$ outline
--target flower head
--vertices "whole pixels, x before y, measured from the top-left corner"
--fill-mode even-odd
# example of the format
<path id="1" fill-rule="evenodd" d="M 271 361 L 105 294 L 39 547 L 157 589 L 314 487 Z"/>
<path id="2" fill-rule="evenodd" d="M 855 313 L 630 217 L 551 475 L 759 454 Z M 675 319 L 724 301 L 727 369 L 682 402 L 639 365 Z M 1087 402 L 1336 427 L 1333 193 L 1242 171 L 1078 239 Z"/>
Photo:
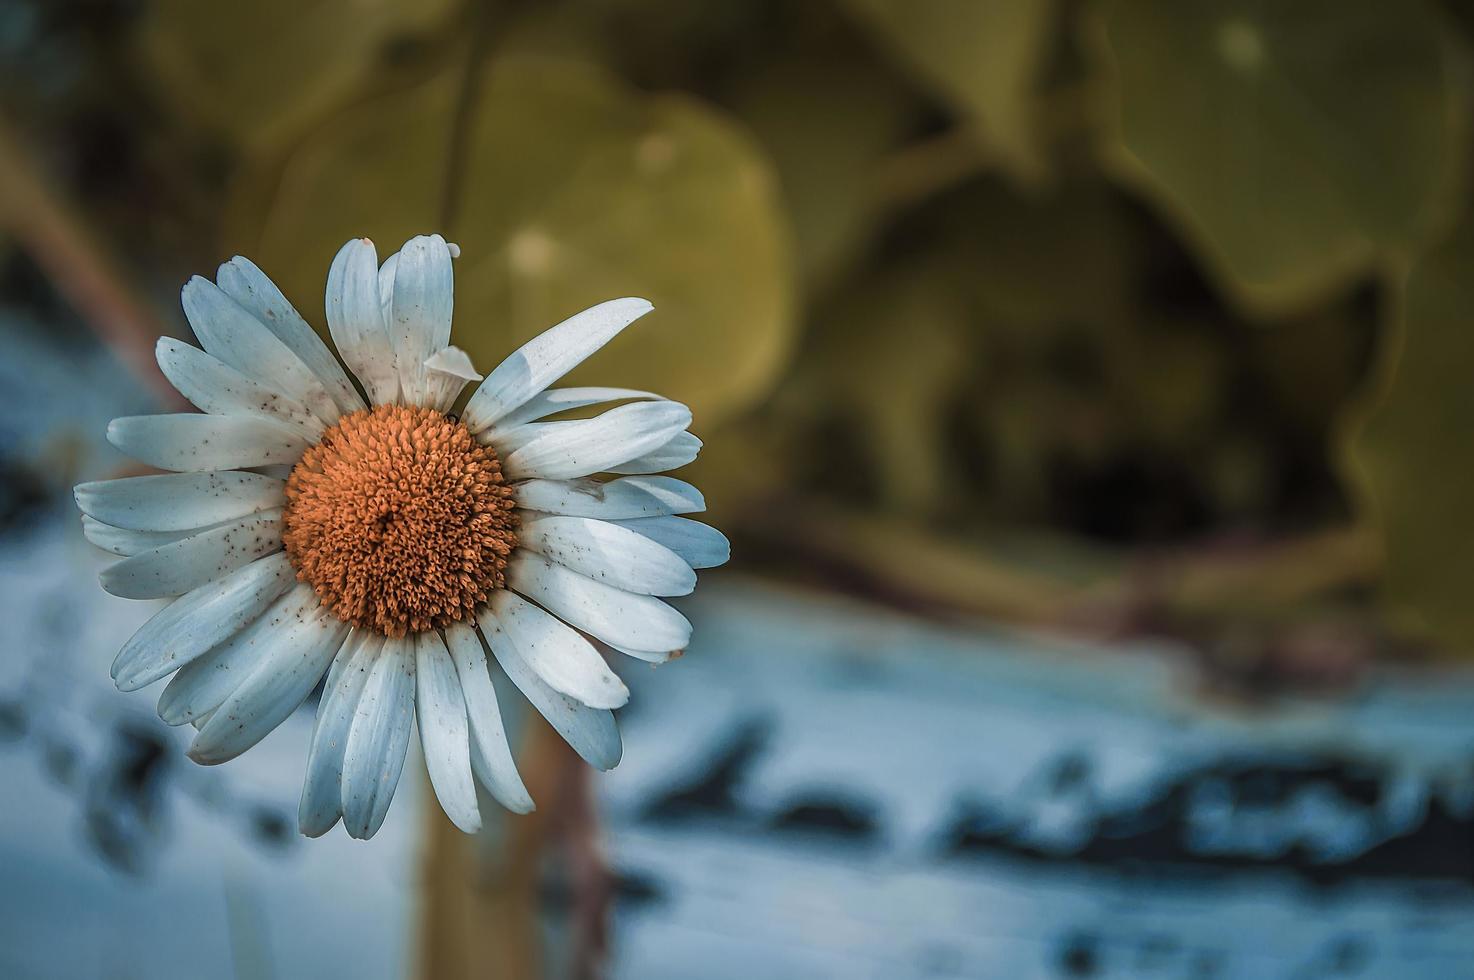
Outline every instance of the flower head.
<path id="1" fill-rule="evenodd" d="M 157 705 L 165 722 L 198 728 L 189 755 L 201 764 L 223 763 L 252 747 L 298 707 L 325 676 L 298 817 L 303 834 L 319 836 L 341 819 L 351 836 L 372 837 L 387 813 L 416 723 L 433 787 L 448 816 L 467 832 L 480 826 L 474 778 L 507 808 L 523 813 L 533 806 L 512 759 L 491 677 L 492 660 L 584 759 L 603 770 L 618 763 L 622 750 L 611 710 L 626 703 L 628 692 L 593 641 L 645 661 L 663 662 L 687 646 L 691 625 L 660 598 L 692 592 L 696 569 L 723 563 L 729 550 L 719 531 L 679 516 L 705 509 L 694 486 L 656 473 L 690 463 L 699 449 L 686 407 L 643 391 L 549 386 L 652 308 L 644 299 L 615 299 L 573 316 L 513 352 L 476 389 L 458 418 L 450 411 L 477 374 L 465 353 L 450 345 L 455 246 L 428 235 L 414 239 L 380 265 L 372 242 L 354 239 L 339 250 L 327 278 L 327 323 L 341 362 L 258 267 L 240 256 L 221 266 L 215 283 L 196 277 L 183 290 L 183 306 L 203 349 L 165 338 L 156 351 L 162 372 L 203 413 L 117 418 L 107 433 L 118 449 L 170 473 L 83 484 L 75 490 L 88 538 L 124 558 L 101 573 L 103 588 L 124 598 L 172 599 L 123 646 L 112 668 L 118 688 L 130 692 L 173 674 Z M 614 404 L 591 417 L 545 421 L 550 416 Z"/>

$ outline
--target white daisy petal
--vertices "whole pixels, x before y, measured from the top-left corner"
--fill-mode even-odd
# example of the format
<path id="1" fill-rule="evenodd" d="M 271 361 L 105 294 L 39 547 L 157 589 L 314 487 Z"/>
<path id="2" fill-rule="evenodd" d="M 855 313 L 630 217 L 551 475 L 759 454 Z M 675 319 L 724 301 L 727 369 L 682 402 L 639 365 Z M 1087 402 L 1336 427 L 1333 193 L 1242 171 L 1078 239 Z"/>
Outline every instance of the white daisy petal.
<path id="1" fill-rule="evenodd" d="M 134 555 L 103 570 L 99 580 L 106 591 L 124 598 L 149 599 L 180 595 L 282 548 L 281 529 L 282 510 L 277 509 L 248 516 L 180 539 Z"/>
<path id="2" fill-rule="evenodd" d="M 657 401 L 632 403 L 611 409 L 591 419 L 540 424 L 545 427 L 536 438 L 503 457 L 503 473 L 510 479 L 530 478 L 565 479 L 590 475 L 643 455 L 667 443 L 690 423 L 690 410 L 676 402 Z M 507 436 L 515 436 L 518 430 L 514 429 Z"/>
<path id="3" fill-rule="evenodd" d="M 571 387 L 549 389 L 531 398 L 527 402 L 498 421 L 492 430 L 503 431 L 562 412 L 614 401 L 631 400 L 665 400 L 655 393 L 630 389 L 603 387 Z"/>
<path id="4" fill-rule="evenodd" d="M 648 301 L 636 298 L 623 298 L 605 302 L 575 315 L 535 337 L 499 365 L 479 388 L 467 406 L 463 419 L 473 433 L 489 427 L 548 387 L 604 345 L 628 325 L 654 308 Z"/>
<path id="5" fill-rule="evenodd" d="M 259 742 L 301 705 L 326 672 L 348 633 L 349 626 L 319 604 L 310 586 L 302 583 L 293 590 L 290 602 L 265 613 L 273 620 L 260 647 L 261 656 L 246 678 L 217 709 L 192 742 L 188 755 L 196 762 L 210 766 L 233 759 Z"/>
<path id="6" fill-rule="evenodd" d="M 481 443 L 492 446 L 500 459 L 504 460 L 514 452 L 544 436 L 577 423 L 570 421 L 540 422 L 527 423 L 508 430 L 488 430 L 474 437 Z"/>
<path id="7" fill-rule="evenodd" d="M 142 531 L 119 528 L 98 521 L 84 514 L 82 518 L 83 534 L 89 542 L 102 549 L 121 556 L 128 557 L 145 552 L 196 533 L 197 529 L 169 531 Z"/>
<path id="8" fill-rule="evenodd" d="M 399 253 L 396 252 L 385 259 L 379 269 L 378 278 L 380 303 L 386 325 L 390 320 L 392 307 L 393 289 L 395 277 L 399 260 Z"/>
<path id="9" fill-rule="evenodd" d="M 648 651 L 626 648 L 611 644 L 606 644 L 612 649 L 618 652 L 649 663 L 658 665 L 668 662 L 672 659 L 681 655 L 685 651 L 681 649 Z"/>
<path id="10" fill-rule="evenodd" d="M 472 766 L 477 776 L 495 798 L 505 807 L 515 813 L 532 812 L 534 804 L 516 768 L 505 730 L 483 646 L 474 626 L 454 621 L 445 628 L 445 638 L 456 668 L 466 706 L 471 733 Z"/>
<path id="11" fill-rule="evenodd" d="M 526 422 L 512 427 L 497 426 L 486 430 L 476 436 L 477 440 L 493 447 L 501 458 L 505 458 L 526 446 L 546 436 L 575 437 L 580 431 L 579 426 L 598 419 Z M 696 438 L 688 433 L 678 433 L 673 439 L 677 445 L 685 444 Z M 656 459 L 655 454 L 665 451 L 665 447 L 659 447 L 652 453 L 640 458 L 636 466 L 644 466 L 646 460 Z M 683 465 L 691 459 L 677 461 L 677 465 Z M 662 399 L 667 405 L 679 404 Z M 689 436 L 687 440 L 679 440 L 682 435 Z M 698 449 L 700 444 L 698 439 L 696 443 Z M 693 451 L 690 458 L 694 458 Z M 623 464 L 618 468 L 625 468 Z"/>
<path id="12" fill-rule="evenodd" d="M 264 611 L 294 583 L 295 572 L 284 553 L 278 553 L 245 566 L 224 578 L 201 586 L 171 603 L 141 626 L 120 650 L 112 666 L 112 676 L 119 690 L 134 691 L 181 667 L 230 637 Z"/>
<path id="13" fill-rule="evenodd" d="M 629 701 L 629 690 L 608 666 L 603 657 L 585 638 L 550 614 L 508 590 L 499 590 L 489 604 L 493 615 L 514 644 L 524 662 L 551 688 L 590 707 L 610 709 L 621 707 Z"/>
<path id="14" fill-rule="evenodd" d="M 730 545 L 727 538 L 715 528 L 697 521 L 673 516 L 618 520 L 611 522 L 636 532 L 662 545 L 676 553 L 694 569 L 715 567 L 726 563 L 730 557 Z"/>
<path id="15" fill-rule="evenodd" d="M 195 276 L 182 289 L 182 305 L 193 330 L 205 350 L 239 372 L 304 404 L 328 424 L 336 422 L 340 414 L 337 404 L 317 376 L 292 350 L 253 315 L 209 280 Z"/>
<path id="16" fill-rule="evenodd" d="M 689 642 L 691 626 L 684 616 L 660 600 L 647 595 L 636 595 L 587 578 L 535 554 L 519 550 L 508 564 L 507 581 L 510 588 L 531 599 L 572 626 L 608 643 L 629 649 L 660 651 L 684 649 Z"/>
<path id="17" fill-rule="evenodd" d="M 390 331 L 398 363 L 401 387 L 407 404 L 426 405 L 428 396 L 424 362 L 449 344 L 453 307 L 453 275 L 451 255 L 443 238 L 438 235 L 414 237 L 401 248 L 393 279 Z"/>
<path id="18" fill-rule="evenodd" d="M 266 612 L 205 654 L 186 664 L 170 679 L 160 696 L 157 707 L 159 717 L 169 725 L 178 725 L 199 720 L 213 713 L 241 684 L 264 655 L 262 647 L 272 641 L 276 622 L 289 603 L 295 601 L 295 590 L 277 600 Z"/>
<path id="19" fill-rule="evenodd" d="M 341 815 L 342 782 L 344 753 L 348 736 L 358 703 L 372 667 L 384 645 L 384 638 L 376 634 L 357 631 L 345 640 L 333 663 L 317 712 L 299 809 L 299 829 L 305 836 L 320 837 L 333 827 Z"/>
<path id="20" fill-rule="evenodd" d="M 373 404 L 393 403 L 399 396 L 398 370 L 384 309 L 380 302 L 378 265 L 373 243 L 367 239 L 354 239 L 345 244 L 336 255 L 330 268 L 326 288 L 326 311 L 330 333 L 344 361 L 363 385 Z"/>
<path id="21" fill-rule="evenodd" d="M 310 444 L 302 435 L 282 424 L 261 418 L 182 413 L 124 417 L 112 420 L 107 431 L 108 440 L 121 451 L 141 461 L 163 469 L 194 472 L 278 464 L 295 464 Z"/>
<path id="22" fill-rule="evenodd" d="M 223 291 L 254 316 L 274 334 L 308 367 L 328 391 L 342 413 L 346 414 L 366 408 L 362 398 L 329 348 L 268 277 L 251 260 L 237 256 L 220 266 L 217 272 L 217 283 Z"/>
<path id="23" fill-rule="evenodd" d="M 334 657 L 324 681 L 324 697 L 327 690 L 337 683 L 341 676 L 341 672 L 346 666 L 353 653 L 357 651 L 370 638 L 376 636 L 382 641 L 382 634 L 360 628 L 351 628 L 338 655 Z"/>
<path id="24" fill-rule="evenodd" d="M 80 484 L 74 490 L 75 499 L 82 512 L 106 524 L 128 529 L 158 531 L 196 529 L 284 505 L 284 481 L 254 473 L 238 471 L 207 472 L 141 476 Z"/>
<path id="25" fill-rule="evenodd" d="M 606 709 L 591 708 L 550 688 L 522 658 L 516 646 L 491 615 L 478 615 L 481 631 L 497 660 L 507 675 L 528 700 L 578 755 L 595 768 L 607 771 L 617 766 L 622 755 L 622 744 L 613 713 Z"/>
<path id="26" fill-rule="evenodd" d="M 416 662 L 412 638 L 389 638 L 371 669 L 356 708 L 344 752 L 342 788 L 342 809 L 345 828 L 354 839 L 372 838 L 382 824 L 397 787 L 413 725 Z"/>
<path id="27" fill-rule="evenodd" d="M 156 346 L 156 359 L 162 372 L 182 395 L 203 412 L 218 415 L 247 415 L 271 419 L 298 430 L 314 441 L 326 431 L 323 422 L 302 403 L 248 377 L 204 351 L 172 338 L 160 338 Z"/>
<path id="28" fill-rule="evenodd" d="M 482 375 L 476 371 L 468 354 L 461 349 L 452 345 L 443 348 L 425 360 L 425 367 L 429 371 L 447 374 L 465 382 L 482 379 Z"/>
<path id="29" fill-rule="evenodd" d="M 664 445 L 640 457 L 609 467 L 608 472 L 619 474 L 632 474 L 636 475 L 660 473 L 679 468 L 695 461 L 703 444 L 700 439 L 690 432 L 680 432 Z"/>
<path id="30" fill-rule="evenodd" d="M 431 630 L 416 635 L 416 712 L 426 767 L 437 798 L 448 817 L 462 832 L 473 833 L 480 829 L 481 823 L 470 759 L 470 745 L 466 706 L 455 666 L 438 632 Z"/>
<path id="31" fill-rule="evenodd" d="M 517 506 L 524 509 L 569 516 L 590 517 L 608 520 L 658 516 L 705 511 L 705 499 L 693 485 L 670 477 L 654 476 L 631 476 L 608 481 L 585 478 L 567 481 L 529 480 L 516 485 L 514 489 Z"/>
<path id="32" fill-rule="evenodd" d="M 696 576 L 690 565 L 671 549 L 630 529 L 597 519 L 524 512 L 518 532 L 518 545 L 590 578 L 626 591 L 659 596 L 676 596 L 690 594 L 696 585 Z"/>
<path id="33" fill-rule="evenodd" d="M 426 405 L 447 414 L 467 384 L 482 377 L 475 369 L 468 355 L 458 347 L 447 346 L 434 354 L 425 361 L 427 396 Z"/>

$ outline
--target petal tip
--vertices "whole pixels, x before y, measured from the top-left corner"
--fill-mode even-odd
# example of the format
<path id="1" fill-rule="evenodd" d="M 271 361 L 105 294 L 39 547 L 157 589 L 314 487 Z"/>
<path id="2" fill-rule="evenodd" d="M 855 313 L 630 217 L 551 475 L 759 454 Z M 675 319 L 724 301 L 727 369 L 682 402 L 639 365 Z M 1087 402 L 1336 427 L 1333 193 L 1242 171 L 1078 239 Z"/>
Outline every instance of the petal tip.
<path id="1" fill-rule="evenodd" d="M 209 751 L 207 746 L 199 746 L 199 735 L 186 752 L 187 757 L 196 764 L 208 766 L 217 764 L 225 760 L 216 758 Z"/>
<path id="2" fill-rule="evenodd" d="M 620 690 L 607 692 L 607 696 L 590 696 L 586 698 L 574 698 L 590 708 L 601 710 L 615 710 L 623 707 L 629 702 L 629 690 L 621 683 Z"/>
<path id="3" fill-rule="evenodd" d="M 482 822 L 478 814 L 473 814 L 458 818 L 451 818 L 453 824 L 461 831 L 466 834 L 475 834 L 479 832 L 482 826 Z"/>
<path id="4" fill-rule="evenodd" d="M 366 841 L 371 839 L 374 835 L 377 829 L 359 825 L 355 823 L 351 824 L 345 820 L 344 825 L 345 830 L 350 838 L 360 841 Z"/>
<path id="5" fill-rule="evenodd" d="M 630 322 L 640 319 L 654 310 L 654 305 L 649 300 L 639 297 L 628 297 L 617 302 L 627 305 L 626 314 Z"/>
<path id="6" fill-rule="evenodd" d="M 337 825 L 341 818 L 341 811 L 335 807 L 329 812 L 314 812 L 309 805 L 306 792 L 299 803 L 298 818 L 298 829 L 301 836 L 313 839 L 322 837 Z"/>

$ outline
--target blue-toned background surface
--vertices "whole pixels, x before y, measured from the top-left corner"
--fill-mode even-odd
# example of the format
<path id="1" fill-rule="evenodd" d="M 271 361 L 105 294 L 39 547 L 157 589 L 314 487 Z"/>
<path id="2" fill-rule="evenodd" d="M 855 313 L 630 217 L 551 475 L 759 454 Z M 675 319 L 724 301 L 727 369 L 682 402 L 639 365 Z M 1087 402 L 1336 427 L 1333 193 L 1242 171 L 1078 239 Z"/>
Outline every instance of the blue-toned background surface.
<path id="1" fill-rule="evenodd" d="M 621 714 L 626 761 L 597 780 L 616 885 L 612 972 L 619 977 L 1279 977 L 1452 978 L 1474 975 L 1474 734 L 1474 674 L 1456 669 L 1375 672 L 1352 698 L 1240 706 L 1206 700 L 1180 652 L 1166 646 L 1108 649 L 996 632 L 979 625 L 939 626 L 839 598 L 718 572 L 686 606 L 699 638 L 685 657 L 659 669 L 626 664 L 633 700 Z M 61 343 L 24 324 L 9 323 L 4 368 L 7 492 L 0 556 L 0 786 L 0 975 L 8 977 L 403 976 L 413 959 L 424 788 L 414 759 L 382 834 L 369 843 L 296 837 L 295 806 L 312 718 L 307 707 L 243 759 L 213 770 L 183 759 L 184 738 L 153 717 L 154 691 L 118 695 L 106 678 L 111 654 L 149 608 L 104 595 L 93 578 L 104 559 L 82 540 L 70 502 L 25 475 L 65 464 L 90 477 L 115 463 L 98 438 L 106 418 L 144 403 L 110 361 L 88 343 Z M 550 922 L 565 904 L 551 876 L 541 902 Z"/>

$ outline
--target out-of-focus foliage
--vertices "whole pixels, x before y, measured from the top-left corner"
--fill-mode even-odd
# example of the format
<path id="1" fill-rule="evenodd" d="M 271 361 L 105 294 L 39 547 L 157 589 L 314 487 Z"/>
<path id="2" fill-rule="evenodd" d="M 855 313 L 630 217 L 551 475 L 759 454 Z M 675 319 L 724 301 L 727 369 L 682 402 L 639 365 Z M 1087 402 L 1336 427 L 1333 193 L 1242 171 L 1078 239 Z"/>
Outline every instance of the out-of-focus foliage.
<path id="1" fill-rule="evenodd" d="M 390 247 L 416 233 L 439 226 L 463 248 L 457 275 L 458 342 L 488 371 L 508 350 L 576 311 L 617 295 L 640 295 L 654 302 L 660 318 L 624 336 L 570 381 L 617 377 L 623 385 L 656 389 L 688 402 L 708 425 L 752 402 L 782 365 L 792 326 L 789 242 L 769 167 L 746 135 L 713 110 L 678 96 L 646 97 L 591 69 L 544 58 L 498 60 L 474 85 L 468 119 L 458 115 L 458 71 L 350 108 L 301 141 L 273 179 L 267 205 L 245 188 L 236 207 L 242 227 L 231 240 L 279 278 L 284 289 L 305 308 L 322 293 L 321 274 L 350 227 Z M 459 125 L 466 179 L 443 220 L 448 148 Z"/>
<path id="2" fill-rule="evenodd" d="M 1282 3 L 1230 0 L 1180 4 L 1109 0 L 1103 4 L 1105 32 L 1118 86 L 1116 97 L 1124 167 L 1199 244 L 1205 259 L 1248 301 L 1276 308 L 1295 307 L 1342 287 L 1381 253 L 1417 246 L 1431 229 L 1447 226 L 1452 204 L 1449 189 L 1461 178 L 1468 99 L 1454 76 L 1465 68 L 1438 12 L 1420 1 L 1316 0 Z"/>
<path id="3" fill-rule="evenodd" d="M 1044 60 L 1050 49 L 1055 9 L 1054 0 L 844 0 L 875 33 L 878 43 L 889 46 L 938 88 L 939 93 L 966 116 L 975 118 L 986 141 L 997 150 L 999 163 L 1022 177 L 1036 176 L 1043 165 L 1039 142 L 1040 115 L 1035 98 Z"/>
<path id="4" fill-rule="evenodd" d="M 770 153 L 778 172 L 796 239 L 799 271 L 814 284 L 852 260 L 878 205 L 875 192 L 875 162 L 902 138 L 917 107 L 906 91 L 892 78 L 846 46 L 839 50 L 785 51 L 761 72 L 736 80 L 731 102 Z M 836 112 L 834 108 L 852 101 L 865 105 L 864 112 Z"/>
<path id="5" fill-rule="evenodd" d="M 1474 480 L 1459 341 L 1474 318 L 1474 293 L 1461 287 L 1474 245 L 1447 235 L 1466 206 L 1469 20 L 1451 0 L 1160 3 L 1143 0 L 434 0 L 333 0 L 224 7 L 167 0 L 0 0 L 0 67 L 9 112 L 139 278 L 171 284 L 237 250 L 253 255 L 319 325 L 323 274 L 333 249 L 351 234 L 371 234 L 384 250 L 433 227 L 460 241 L 456 335 L 485 370 L 517 342 L 588 303 L 619 295 L 648 294 L 658 309 L 573 379 L 659 389 L 691 402 L 708 449 L 690 470 L 737 541 L 780 541 L 774 561 L 802 560 L 806 532 L 832 549 L 903 551 L 988 556 L 985 575 L 947 575 L 1010 595 L 999 553 L 1024 529 L 1111 550 L 1345 534 L 1327 553 L 1367 554 L 1361 530 L 1377 535 L 1390 594 L 1428 630 L 1452 644 L 1474 639 L 1460 601 L 1465 488 Z M 1281 594 L 1365 604 L 1365 562 L 1304 587 L 1304 559 Z M 1344 437 L 1386 395 L 1343 469 Z M 809 529 L 785 514 L 845 514 L 839 525 Z M 1037 548 L 1034 562 L 1080 562 L 1081 550 Z"/>
<path id="6" fill-rule="evenodd" d="M 1407 282 L 1389 387 L 1352 446 L 1353 470 L 1364 479 L 1372 515 L 1379 519 L 1385 543 L 1386 581 L 1395 601 L 1451 646 L 1474 650 L 1474 605 L 1469 594 L 1474 578 L 1474 463 L 1474 398 L 1469 395 L 1474 372 L 1474 221 L 1466 220 L 1448 242 L 1419 260 Z"/>
<path id="7" fill-rule="evenodd" d="M 923 513 L 947 492 L 946 481 L 954 475 L 947 465 L 952 439 L 942 423 L 955 393 L 972 373 L 967 307 L 962 297 L 948 287 L 945 266 L 922 257 L 918 261 L 899 262 L 839 295 L 816 312 L 810 354 L 816 366 L 791 393 L 796 417 L 810 421 L 817 435 L 828 427 L 834 440 L 823 458 L 837 473 L 867 485 L 866 495 L 882 507 L 901 513 Z"/>
<path id="8" fill-rule="evenodd" d="M 269 144 L 351 96 L 364 82 L 390 39 L 422 34 L 444 23 L 456 5 L 455 0 L 352 0 L 348 2 L 302 2 L 298 0 L 253 0 L 237 3 L 201 3 L 194 0 L 149 0 L 137 32 L 137 55 L 145 76 L 153 82 L 160 97 L 209 127 L 245 144 Z"/>

